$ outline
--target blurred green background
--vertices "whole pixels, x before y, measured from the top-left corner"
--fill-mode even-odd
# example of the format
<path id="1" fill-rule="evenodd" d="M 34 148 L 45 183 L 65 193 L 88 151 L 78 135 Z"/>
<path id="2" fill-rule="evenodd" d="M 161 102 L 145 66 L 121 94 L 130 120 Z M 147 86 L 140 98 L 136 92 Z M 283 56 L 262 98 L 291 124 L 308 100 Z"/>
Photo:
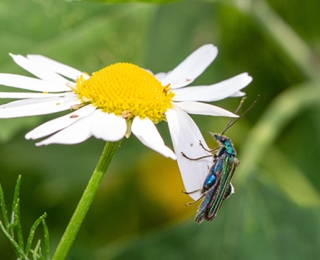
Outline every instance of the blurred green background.
<path id="1" fill-rule="evenodd" d="M 214 43 L 220 50 L 216 60 L 194 84 L 211 84 L 246 71 L 255 79 L 245 90 L 248 96 L 247 107 L 260 93 L 261 97 L 256 107 L 227 132 L 234 142 L 241 163 L 236 172 L 233 183 L 237 192 L 223 206 L 217 218 L 210 223 L 197 224 L 193 221 L 198 205 L 186 207 L 189 197 L 180 192 L 183 187 L 176 162 L 165 158 L 142 145 L 134 136 L 123 141 L 106 175 L 85 221 L 67 259 L 167 259 L 273 259 L 317 259 L 320 253 L 320 159 L 320 119 L 319 114 L 320 94 L 319 69 L 320 37 L 320 0 L 299 0 L 185 1 L 163 4 L 134 3 L 113 5 L 97 3 L 54 0 L 1 0 L 0 5 L 0 72 L 29 75 L 12 61 L 8 54 L 41 54 L 90 73 L 115 62 L 124 61 L 131 62 L 156 72 L 169 71 L 203 43 Z M 26 235 L 34 220 L 46 211 L 53 252 L 71 216 L 103 149 L 104 141 L 92 139 L 81 144 L 70 146 L 55 145 L 36 147 L 35 142 L 25 140 L 24 135 L 39 124 L 59 115 L 0 120 L 0 178 L 9 208 L 17 176 L 22 174 L 21 199 L 21 211 L 23 230 Z M 216 146 L 207 132 L 222 131 L 228 119 L 193 115 L 210 147 Z M 16 259 L 11 246 L 4 235 L 0 232 L 0 259 Z M 229 99 L 214 103 L 233 112 L 237 106 L 239 99 Z M 167 144 L 172 146 L 166 123 L 161 123 L 157 126 Z M 42 238 L 42 229 L 38 228 L 36 236 Z M 0 85 L 0 91 L 8 90 Z"/>

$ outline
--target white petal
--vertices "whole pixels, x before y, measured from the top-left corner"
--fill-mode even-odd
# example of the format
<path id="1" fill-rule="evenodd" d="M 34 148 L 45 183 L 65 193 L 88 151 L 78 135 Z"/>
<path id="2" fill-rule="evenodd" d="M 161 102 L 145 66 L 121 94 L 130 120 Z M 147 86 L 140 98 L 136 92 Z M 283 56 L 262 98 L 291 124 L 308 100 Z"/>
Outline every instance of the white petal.
<path id="1" fill-rule="evenodd" d="M 230 96 L 231 96 L 248 85 L 252 81 L 252 77 L 250 77 L 247 73 L 243 73 L 231 78 L 223 81 L 209 86 L 202 86 L 188 87 L 174 90 L 175 95 L 173 98 L 174 101 L 204 101 L 209 102 L 214 101 L 221 100 Z"/>
<path id="2" fill-rule="evenodd" d="M 167 76 L 169 72 L 168 73 L 162 72 L 158 73 L 154 75 L 159 81 L 161 81 Z"/>
<path id="3" fill-rule="evenodd" d="M 10 118 L 26 116 L 40 115 L 63 111 L 69 109 L 73 106 L 79 104 L 77 97 L 73 94 L 68 96 L 54 97 L 45 98 L 29 99 L 20 100 L 11 102 L 0 106 L 0 118 Z"/>
<path id="4" fill-rule="evenodd" d="M 43 124 L 34 129 L 25 135 L 26 140 L 27 139 L 36 139 L 44 137 L 50 135 L 67 127 L 79 120 L 85 117 L 86 117 L 92 113 L 97 109 L 91 105 L 87 105 L 67 115 L 54 119 Z"/>
<path id="5" fill-rule="evenodd" d="M 110 114 L 103 112 L 100 110 L 96 110 L 94 114 L 94 119 L 92 125 L 91 131 L 93 136 L 99 139 L 102 139 L 106 141 L 114 142 L 119 140 L 123 138 L 126 132 L 127 128 L 126 121 L 121 117 L 114 114 Z"/>
<path id="6" fill-rule="evenodd" d="M 235 190 L 231 182 L 230 181 L 231 191 L 230 195 L 234 194 L 235 192 Z"/>
<path id="7" fill-rule="evenodd" d="M 0 92 L 0 98 L 14 98 L 18 99 L 29 98 L 41 98 L 54 97 L 58 97 L 62 95 L 63 94 L 56 94 L 42 93 L 38 93 L 20 92 Z"/>
<path id="8" fill-rule="evenodd" d="M 44 92 L 55 92 L 70 91 L 70 89 L 66 84 L 65 82 L 61 83 L 62 82 L 51 82 L 34 78 L 18 75 L 12 74 L 0 73 L 0 85 L 4 85 L 6 86 L 18 88 L 35 91 Z"/>
<path id="9" fill-rule="evenodd" d="M 199 141 L 208 149 L 206 144 L 197 126 L 188 114 L 178 108 L 174 108 L 166 111 L 166 116 L 174 148 L 177 155 L 177 159 L 185 189 L 188 192 L 196 191 L 202 188 L 204 181 L 213 162 L 211 157 L 197 160 L 196 161 L 187 159 L 180 154 L 183 152 L 187 156 L 191 158 L 198 158 L 202 156 L 211 155 L 200 146 Z M 188 195 L 193 199 L 196 200 L 201 197 L 200 191 Z"/>
<path id="10" fill-rule="evenodd" d="M 42 145 L 57 144 L 75 144 L 80 143 L 86 140 L 91 137 L 91 129 L 93 118 L 92 114 L 88 116 L 81 119 L 77 121 L 73 124 L 50 137 L 36 144 L 38 146 Z"/>
<path id="11" fill-rule="evenodd" d="M 84 73 L 82 73 L 82 72 L 69 66 L 56 61 L 41 55 L 27 55 L 27 58 L 35 63 L 40 65 L 55 72 L 74 80 Z"/>
<path id="12" fill-rule="evenodd" d="M 226 110 L 222 108 L 212 105 L 199 102 L 174 102 L 173 105 L 185 111 L 190 114 L 198 114 L 203 115 L 218 116 L 235 117 L 239 116 Z"/>
<path id="13" fill-rule="evenodd" d="M 194 81 L 198 76 L 202 74 L 205 69 L 210 65 L 217 55 L 218 51 L 214 45 L 210 44 L 207 44 L 202 46 L 196 50 L 191 54 L 174 69 L 164 77 L 161 81 L 164 86 L 170 83 L 171 89 L 179 88 L 187 85 Z"/>
<path id="14" fill-rule="evenodd" d="M 231 97 L 242 97 L 246 95 L 247 94 L 241 91 L 238 91 L 233 94 L 229 96 Z"/>
<path id="15" fill-rule="evenodd" d="M 132 123 L 131 129 L 133 134 L 145 145 L 166 157 L 168 157 L 175 160 L 176 156 L 171 149 L 166 146 L 165 145 L 163 140 L 161 136 L 152 121 L 148 118 L 142 119 L 138 117 L 135 117 Z"/>
<path id="16" fill-rule="evenodd" d="M 69 81 L 51 70 L 45 68 L 35 63 L 20 55 L 16 55 L 10 54 L 10 55 L 18 65 L 31 73 L 41 79 L 59 83 L 65 83 L 69 82 Z"/>

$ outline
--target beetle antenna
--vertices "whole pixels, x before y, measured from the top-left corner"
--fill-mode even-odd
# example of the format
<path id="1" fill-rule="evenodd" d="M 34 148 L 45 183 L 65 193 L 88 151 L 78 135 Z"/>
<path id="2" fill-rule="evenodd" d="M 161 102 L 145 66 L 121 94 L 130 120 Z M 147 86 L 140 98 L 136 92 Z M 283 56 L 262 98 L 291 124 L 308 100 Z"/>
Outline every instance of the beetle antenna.
<path id="1" fill-rule="evenodd" d="M 236 119 L 235 120 L 231 119 L 223 131 L 221 135 L 224 135 L 225 132 L 237 122 L 248 112 L 254 107 L 260 98 L 260 95 L 258 95 L 254 102 Z M 239 111 L 244 102 L 246 98 L 247 97 L 243 97 L 240 102 L 235 112 L 236 114 Z"/>

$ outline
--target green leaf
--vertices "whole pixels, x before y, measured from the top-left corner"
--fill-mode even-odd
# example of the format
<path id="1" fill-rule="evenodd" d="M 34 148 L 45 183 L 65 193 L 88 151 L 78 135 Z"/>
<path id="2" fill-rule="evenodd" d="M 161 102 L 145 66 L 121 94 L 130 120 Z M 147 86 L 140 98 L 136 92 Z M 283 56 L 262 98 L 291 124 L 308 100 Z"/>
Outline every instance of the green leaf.
<path id="1" fill-rule="evenodd" d="M 143 3 L 160 4 L 165 4 L 175 2 L 184 1 L 182 0 L 73 0 L 71 1 L 78 2 L 92 2 L 101 3 L 110 4 L 127 3 L 132 3 L 136 2 L 137 3 L 141 2 Z"/>
<path id="2" fill-rule="evenodd" d="M 18 243 L 21 248 L 24 248 L 24 243 L 22 229 L 20 219 L 20 199 L 19 199 L 21 180 L 21 175 L 19 175 L 15 188 L 13 201 L 12 206 L 12 218 L 11 223 L 14 229 L 15 227 L 16 229 L 18 239 Z M 13 229 L 12 232 L 13 234 Z"/>
<path id="3" fill-rule="evenodd" d="M 14 231 L 13 229 L 16 228 L 16 231 L 18 239 L 18 243 L 21 248 L 25 247 L 24 246 L 24 243 L 22 229 L 20 218 L 20 208 L 19 199 L 17 199 L 17 203 L 14 206 L 12 215 L 14 219 L 13 218 L 12 228 L 13 226 L 12 232 Z"/>
<path id="4" fill-rule="evenodd" d="M 35 233 L 36 230 L 38 226 L 47 215 L 45 212 L 44 214 L 37 219 L 32 226 L 30 230 L 26 245 L 25 252 L 27 254 L 28 254 L 31 248 L 33 240 Z"/>
<path id="5" fill-rule="evenodd" d="M 8 227 L 9 225 L 9 219 L 7 214 L 8 214 L 7 212 L 6 205 L 4 197 L 4 193 L 1 185 L 0 183 L 0 203 L 2 214 L 4 221 L 5 226 Z"/>
<path id="6" fill-rule="evenodd" d="M 18 259 L 23 259 L 27 260 L 28 258 L 27 256 L 29 252 L 33 252 L 33 259 L 43 259 L 41 251 L 41 241 L 39 240 L 34 250 L 31 249 L 32 242 L 37 228 L 40 223 L 43 224 L 45 240 L 45 251 L 47 256 L 46 259 L 50 259 L 49 254 L 49 232 L 45 222 L 46 213 L 45 213 L 35 221 L 30 230 L 30 231 L 25 250 L 25 252 L 23 251 L 24 243 L 23 239 L 22 228 L 20 218 L 20 200 L 19 196 L 20 192 L 21 176 L 19 174 L 15 188 L 13 201 L 12 205 L 11 222 L 7 219 L 8 224 L 5 228 L 0 220 L 0 226 L 3 232 L 11 243 L 16 253 Z M 0 197 L 1 205 L 4 205 L 4 196 L 3 191 L 0 184 Z M 2 210 L 5 217 L 6 215 L 6 209 L 2 206 Z M 17 235 L 18 242 L 16 241 L 15 236 L 15 232 Z"/>
<path id="7" fill-rule="evenodd" d="M 50 248 L 49 231 L 47 225 L 44 218 L 43 220 L 42 218 L 42 222 L 44 233 L 44 239 L 45 255 L 45 259 L 48 260 L 50 259 Z"/>
<path id="8" fill-rule="evenodd" d="M 44 259 L 42 255 L 41 248 L 41 240 L 38 240 L 37 244 L 36 245 L 34 250 L 31 250 L 33 258 L 33 260 L 42 260 Z"/>
<path id="9" fill-rule="evenodd" d="M 24 254 L 23 250 L 14 239 L 13 236 L 11 236 L 7 230 L 6 230 L 1 221 L 0 222 L 0 226 L 3 232 L 9 240 L 11 243 L 17 255 L 18 259 L 28 260 L 27 256 Z"/>

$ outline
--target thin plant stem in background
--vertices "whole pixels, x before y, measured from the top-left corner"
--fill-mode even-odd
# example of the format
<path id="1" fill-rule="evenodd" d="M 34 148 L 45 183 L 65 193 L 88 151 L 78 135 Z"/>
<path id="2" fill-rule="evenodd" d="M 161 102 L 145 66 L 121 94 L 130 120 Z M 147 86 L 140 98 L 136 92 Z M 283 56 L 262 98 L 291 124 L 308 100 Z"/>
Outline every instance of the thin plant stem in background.
<path id="1" fill-rule="evenodd" d="M 253 173 L 255 166 L 259 164 L 263 157 L 279 135 L 280 135 L 281 131 L 291 120 L 295 118 L 306 109 L 314 106 L 319 106 L 320 98 L 319 81 L 315 81 L 313 82 L 307 82 L 298 86 L 298 87 L 289 89 L 280 94 L 277 98 L 275 98 L 266 111 L 261 115 L 260 119 L 255 126 L 251 130 L 248 135 L 250 137 L 243 144 L 241 156 L 243 158 L 241 166 L 239 169 L 240 174 L 237 174 L 237 178 L 239 182 L 239 185 L 244 184 L 249 175 Z M 246 158 L 250 158 L 250 160 L 246 160 Z"/>
<path id="2" fill-rule="evenodd" d="M 247 5 L 243 5 L 241 0 L 232 0 L 238 9 L 238 10 L 244 13 L 260 25 L 261 31 L 266 34 L 267 37 L 272 39 L 274 42 L 300 71 L 305 77 L 305 78 L 310 80 L 315 79 L 319 79 L 318 74 L 313 63 L 313 52 L 306 42 L 293 30 L 291 26 L 286 23 L 270 6 L 266 0 L 252 1 Z"/>

